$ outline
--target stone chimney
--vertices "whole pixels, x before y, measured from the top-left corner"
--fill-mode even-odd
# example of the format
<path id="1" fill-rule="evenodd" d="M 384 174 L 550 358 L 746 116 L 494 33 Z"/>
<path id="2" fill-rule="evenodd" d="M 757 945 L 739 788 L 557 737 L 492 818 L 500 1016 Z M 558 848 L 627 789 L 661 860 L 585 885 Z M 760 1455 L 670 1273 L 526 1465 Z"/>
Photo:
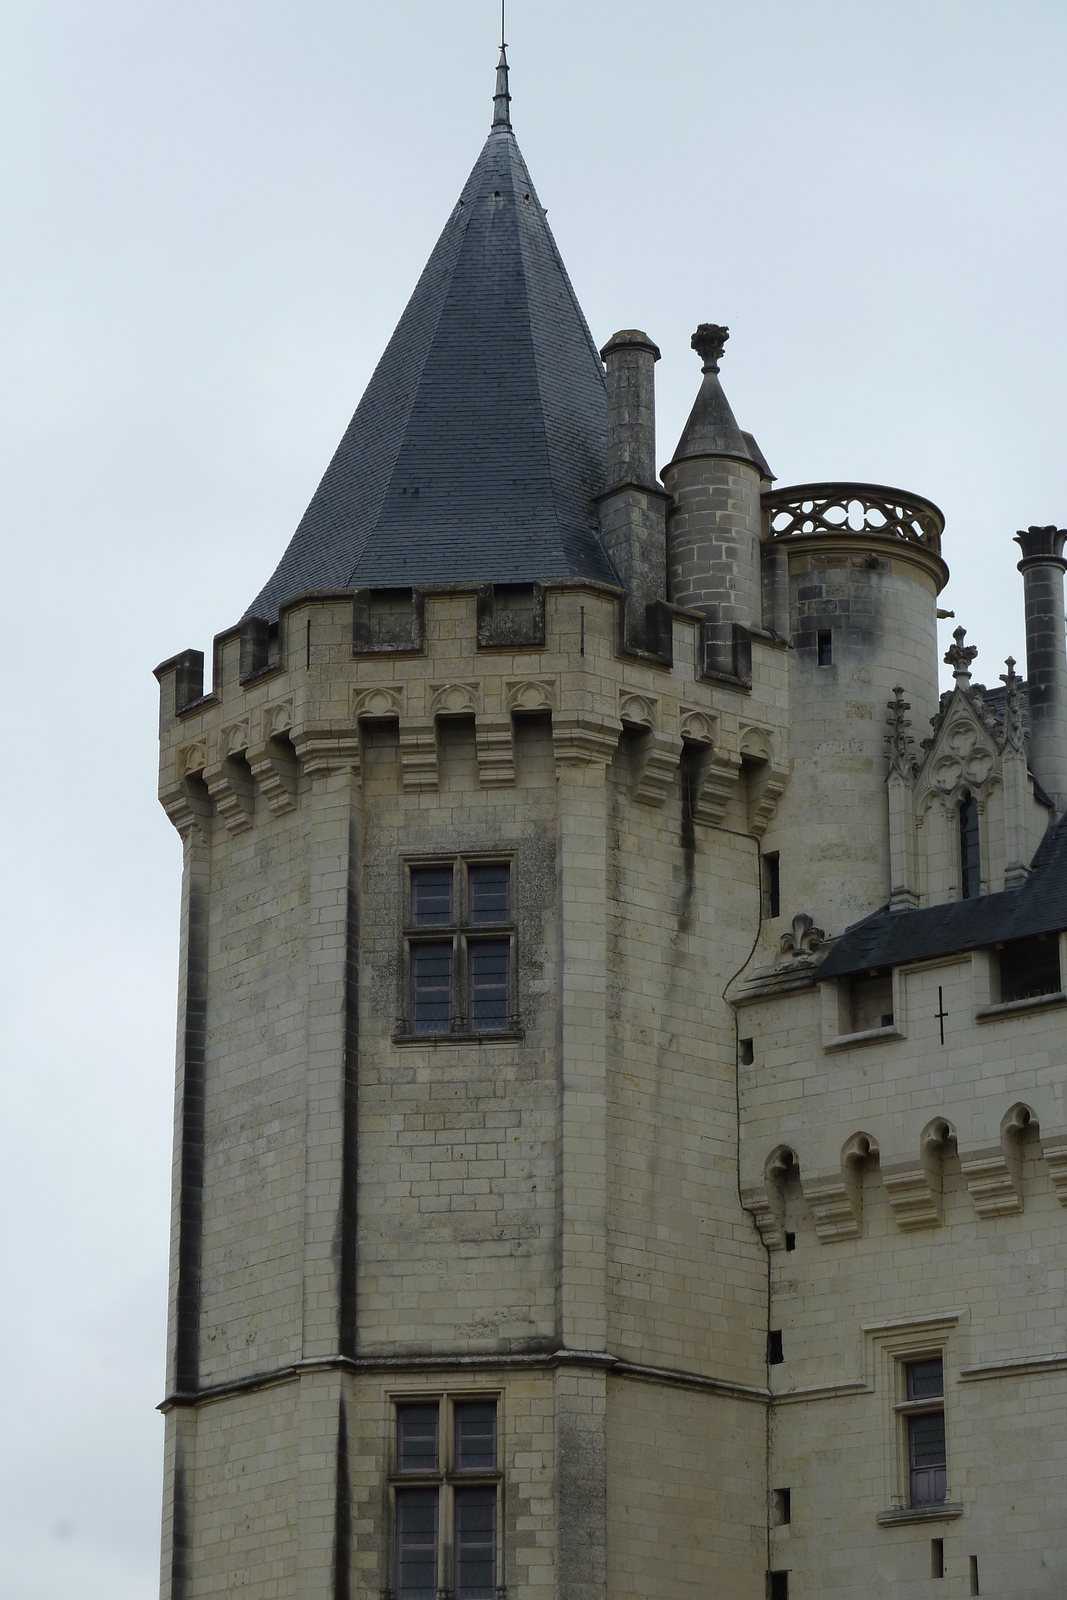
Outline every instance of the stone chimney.
<path id="1" fill-rule="evenodd" d="M 1017 568 L 1023 575 L 1025 613 L 1030 763 L 1036 778 L 1053 800 L 1060 815 L 1067 809 L 1067 633 L 1065 629 L 1064 574 L 1067 564 L 1063 554 L 1067 530 L 1032 526 L 1014 536 L 1024 555 Z"/>
<path id="2" fill-rule="evenodd" d="M 626 593 L 623 614 L 623 643 L 628 647 L 668 658 L 672 655 L 672 622 L 666 602 L 666 509 L 669 497 L 656 481 L 655 452 L 655 362 L 661 358 L 659 348 L 640 330 L 618 331 L 600 352 L 607 370 L 607 487 L 599 502 L 602 539 Z"/>

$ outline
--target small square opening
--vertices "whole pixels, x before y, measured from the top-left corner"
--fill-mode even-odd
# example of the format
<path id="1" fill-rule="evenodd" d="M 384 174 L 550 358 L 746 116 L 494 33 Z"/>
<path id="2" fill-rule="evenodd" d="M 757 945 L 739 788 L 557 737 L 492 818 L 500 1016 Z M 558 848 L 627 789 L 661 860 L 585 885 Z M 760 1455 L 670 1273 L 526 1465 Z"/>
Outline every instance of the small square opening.
<path id="1" fill-rule="evenodd" d="M 1058 935 L 1019 940 L 1004 944 L 999 953 L 999 989 L 1001 1003 L 1007 1003 L 1058 993 L 1061 988 Z"/>

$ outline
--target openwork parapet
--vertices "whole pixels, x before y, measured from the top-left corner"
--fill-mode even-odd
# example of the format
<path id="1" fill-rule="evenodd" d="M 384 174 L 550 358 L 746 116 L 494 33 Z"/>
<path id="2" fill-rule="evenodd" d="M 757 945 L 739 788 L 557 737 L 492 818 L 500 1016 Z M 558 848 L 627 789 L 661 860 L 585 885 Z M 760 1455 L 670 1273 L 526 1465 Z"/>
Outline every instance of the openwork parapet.
<path id="1" fill-rule="evenodd" d="M 769 519 L 772 537 L 783 538 L 820 534 L 874 533 L 919 544 L 939 555 L 945 518 L 939 508 L 928 500 L 887 486 L 855 483 L 812 483 L 777 489 L 762 496 L 762 503 Z"/>

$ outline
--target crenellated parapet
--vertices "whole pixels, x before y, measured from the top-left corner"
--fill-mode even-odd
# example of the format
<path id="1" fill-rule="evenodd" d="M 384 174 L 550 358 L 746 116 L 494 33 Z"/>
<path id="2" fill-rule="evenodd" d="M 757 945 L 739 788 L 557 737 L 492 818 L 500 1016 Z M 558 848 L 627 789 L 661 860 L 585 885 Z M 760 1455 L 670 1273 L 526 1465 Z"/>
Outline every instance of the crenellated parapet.
<path id="1" fill-rule="evenodd" d="M 626 743 L 632 798 L 653 809 L 662 808 L 684 758 L 693 817 L 706 827 L 730 825 L 758 836 L 768 824 L 789 777 L 785 653 L 774 641 L 755 641 L 751 684 L 701 672 L 703 617 L 669 607 L 672 649 L 659 660 L 633 651 L 619 638 L 617 596 L 607 589 L 542 586 L 496 593 L 486 585 L 375 593 L 343 591 L 309 595 L 292 602 L 270 634 L 247 621 L 215 640 L 213 683 L 205 689 L 202 654 L 188 650 L 157 668 L 161 694 L 160 798 L 180 830 L 217 821 L 235 840 L 261 823 L 296 810 L 311 777 L 342 748 L 358 780 L 360 740 L 372 725 L 396 726 L 403 792 L 433 794 L 441 787 L 441 728 L 461 720 L 473 725 L 479 786 L 504 790 L 516 785 L 514 719 L 550 718 L 559 763 L 611 757 L 621 739 Z"/>

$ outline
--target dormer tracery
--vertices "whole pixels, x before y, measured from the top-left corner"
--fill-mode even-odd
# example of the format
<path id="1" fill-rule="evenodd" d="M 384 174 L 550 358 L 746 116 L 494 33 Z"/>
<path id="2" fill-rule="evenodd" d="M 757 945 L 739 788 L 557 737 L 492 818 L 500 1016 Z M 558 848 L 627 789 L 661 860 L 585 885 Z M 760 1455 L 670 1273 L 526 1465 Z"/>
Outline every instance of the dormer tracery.
<path id="1" fill-rule="evenodd" d="M 892 881 L 891 904 L 897 909 L 936 904 L 1016 886 L 1026 878 L 1027 864 L 1047 825 L 1047 814 L 1037 795 L 1027 765 L 1023 727 L 1023 685 L 1009 656 L 1002 690 L 991 692 L 972 682 L 970 669 L 978 650 L 964 644 L 965 630 L 960 627 L 944 660 L 954 668 L 955 686 L 942 696 L 940 708 L 931 720 L 932 732 L 917 753 L 902 689 L 888 705 L 886 742 L 889 748 L 888 788 Z M 967 872 L 975 827 L 977 834 L 975 871 Z"/>

